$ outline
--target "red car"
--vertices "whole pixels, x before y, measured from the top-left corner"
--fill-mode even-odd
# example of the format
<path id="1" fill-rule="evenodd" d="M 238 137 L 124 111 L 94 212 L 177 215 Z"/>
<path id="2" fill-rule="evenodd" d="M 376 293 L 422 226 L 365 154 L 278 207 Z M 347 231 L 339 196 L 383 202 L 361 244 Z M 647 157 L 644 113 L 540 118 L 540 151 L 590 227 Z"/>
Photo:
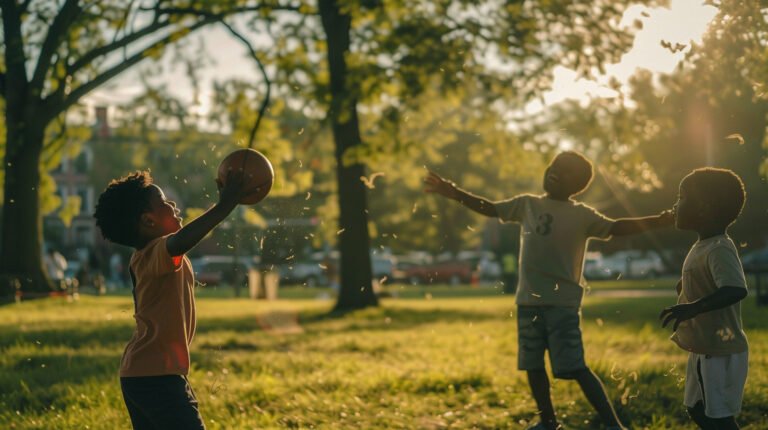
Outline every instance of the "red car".
<path id="1" fill-rule="evenodd" d="M 435 261 L 418 263 L 406 260 L 402 261 L 398 260 L 398 265 L 399 277 L 412 284 L 444 284 L 457 285 L 461 283 L 470 283 L 476 269 L 471 262 L 453 259 Z"/>

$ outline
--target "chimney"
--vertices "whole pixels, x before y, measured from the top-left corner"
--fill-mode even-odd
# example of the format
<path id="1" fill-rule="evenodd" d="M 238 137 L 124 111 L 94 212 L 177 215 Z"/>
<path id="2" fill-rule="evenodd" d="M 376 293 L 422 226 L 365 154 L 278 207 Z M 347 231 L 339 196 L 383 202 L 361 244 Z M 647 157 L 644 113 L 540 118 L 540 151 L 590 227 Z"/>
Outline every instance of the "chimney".
<path id="1" fill-rule="evenodd" d="M 106 106 L 96 106 L 95 110 L 96 120 L 95 127 L 96 131 L 96 135 L 100 138 L 108 138 L 110 135 L 110 129 L 108 121 L 107 108 Z"/>

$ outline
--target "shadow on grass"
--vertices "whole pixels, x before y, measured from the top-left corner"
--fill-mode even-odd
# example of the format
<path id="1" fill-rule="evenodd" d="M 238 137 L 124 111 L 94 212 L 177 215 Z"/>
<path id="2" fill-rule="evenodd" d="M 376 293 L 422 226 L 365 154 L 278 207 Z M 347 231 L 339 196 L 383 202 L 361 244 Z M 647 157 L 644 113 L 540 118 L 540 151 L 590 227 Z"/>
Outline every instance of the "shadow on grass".
<path id="1" fill-rule="evenodd" d="M 309 312 L 300 315 L 299 321 L 308 330 L 319 329 L 324 331 L 341 332 L 352 332 L 370 330 L 402 330 L 424 325 L 447 322 L 476 322 L 501 319 L 502 315 L 488 312 L 453 309 L 427 308 L 423 309 L 407 308 L 378 307 L 357 311 L 341 313 L 335 312 Z"/>

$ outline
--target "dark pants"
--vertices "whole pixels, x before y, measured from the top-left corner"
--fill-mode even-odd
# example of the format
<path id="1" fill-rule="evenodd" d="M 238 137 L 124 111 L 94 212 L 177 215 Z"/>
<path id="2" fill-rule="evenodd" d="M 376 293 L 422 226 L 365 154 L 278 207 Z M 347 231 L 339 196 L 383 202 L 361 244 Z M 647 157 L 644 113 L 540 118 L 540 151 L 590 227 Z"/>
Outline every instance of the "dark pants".
<path id="1" fill-rule="evenodd" d="M 198 402 L 187 378 L 182 375 L 165 375 L 161 376 L 137 377 L 124 377 L 120 379 L 122 392 L 134 430 L 155 429 L 159 430 L 184 429 L 206 429 L 198 408 Z"/>

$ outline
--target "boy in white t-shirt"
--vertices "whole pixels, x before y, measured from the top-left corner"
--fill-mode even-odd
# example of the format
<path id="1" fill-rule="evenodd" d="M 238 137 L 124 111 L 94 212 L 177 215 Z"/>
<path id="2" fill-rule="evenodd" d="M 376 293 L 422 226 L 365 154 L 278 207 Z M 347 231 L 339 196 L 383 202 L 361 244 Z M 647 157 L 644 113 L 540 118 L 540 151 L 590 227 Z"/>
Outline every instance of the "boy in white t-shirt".
<path id="1" fill-rule="evenodd" d="M 673 219 L 670 210 L 651 217 L 616 220 L 610 219 L 588 206 L 572 198 L 586 189 L 592 180 L 593 170 L 592 163 L 580 153 L 568 151 L 557 155 L 545 171 L 543 186 L 545 195 L 520 195 L 508 200 L 495 202 L 470 194 L 432 172 L 425 180 L 427 192 L 433 192 L 458 201 L 463 205 L 486 216 L 499 218 L 504 222 L 517 222 L 521 224 L 521 246 L 518 287 L 516 301 L 518 308 L 518 368 L 527 372 L 528 379 L 541 421 L 530 429 L 553 430 L 562 428 L 556 418 L 550 394 L 550 383 L 545 369 L 544 354 L 548 350 L 554 376 L 560 379 L 575 379 L 609 430 L 623 428 L 607 396 L 600 380 L 585 364 L 580 325 L 580 311 L 585 283 L 582 273 L 587 242 L 592 238 L 608 239 L 613 235 L 627 235 L 672 225 Z"/>
<path id="2" fill-rule="evenodd" d="M 748 343 L 742 328 L 740 303 L 747 295 L 746 282 L 736 246 L 727 234 L 727 228 L 738 218 L 746 198 L 743 182 L 734 172 L 726 169 L 705 168 L 695 170 L 681 181 L 675 212 L 675 222 L 678 229 L 696 231 L 700 238 L 691 248 L 684 262 L 682 278 L 678 285 L 678 304 L 664 309 L 660 316 L 665 328 L 671 321 L 674 332 L 671 338 L 678 346 L 689 352 L 686 376 L 684 402 L 692 419 L 703 429 L 739 429 L 735 417 L 740 411 L 748 367 Z"/>

